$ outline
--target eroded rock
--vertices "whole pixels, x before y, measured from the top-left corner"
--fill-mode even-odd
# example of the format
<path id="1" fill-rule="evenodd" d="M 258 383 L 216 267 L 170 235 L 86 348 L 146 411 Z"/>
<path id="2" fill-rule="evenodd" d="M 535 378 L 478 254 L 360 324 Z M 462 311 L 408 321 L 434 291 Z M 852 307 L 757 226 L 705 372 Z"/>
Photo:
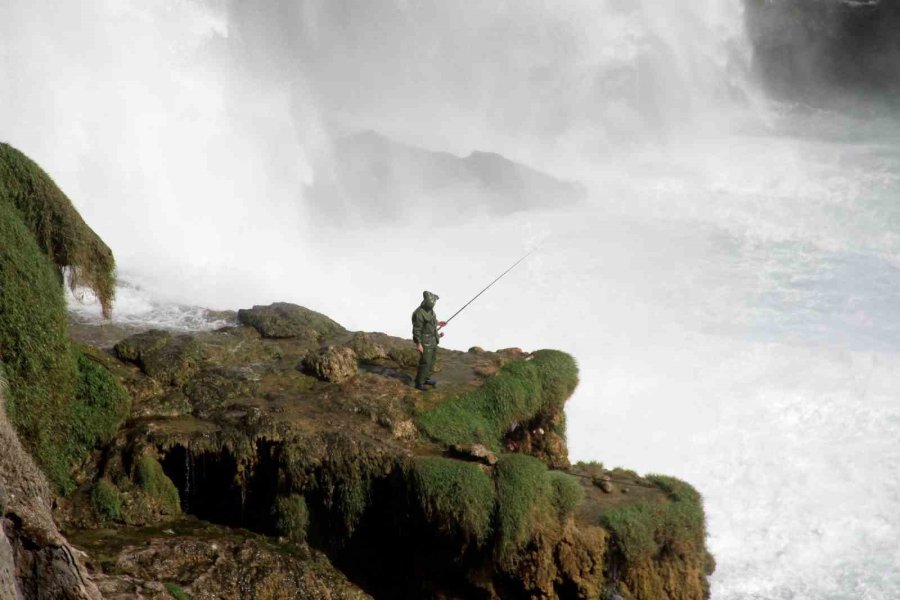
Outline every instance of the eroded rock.
<path id="1" fill-rule="evenodd" d="M 381 345 L 376 342 L 371 334 L 360 332 L 355 333 L 346 346 L 352 349 L 360 360 L 370 361 L 375 359 L 387 357 L 387 350 Z"/>

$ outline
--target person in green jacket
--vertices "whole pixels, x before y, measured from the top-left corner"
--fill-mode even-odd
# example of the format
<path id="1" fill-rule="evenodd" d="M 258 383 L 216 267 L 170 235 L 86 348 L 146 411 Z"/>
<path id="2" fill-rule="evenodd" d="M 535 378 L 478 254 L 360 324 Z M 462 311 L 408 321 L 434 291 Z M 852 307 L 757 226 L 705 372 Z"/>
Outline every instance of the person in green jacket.
<path id="1" fill-rule="evenodd" d="M 442 321 L 438 321 L 433 309 L 435 304 L 439 297 L 428 291 L 424 291 L 422 304 L 412 314 L 413 336 L 413 341 L 420 356 L 415 382 L 416 389 L 426 391 L 426 384 L 436 387 L 437 383 L 431 377 L 435 366 L 436 352 L 439 340 L 444 334 L 438 330 L 447 324 Z"/>

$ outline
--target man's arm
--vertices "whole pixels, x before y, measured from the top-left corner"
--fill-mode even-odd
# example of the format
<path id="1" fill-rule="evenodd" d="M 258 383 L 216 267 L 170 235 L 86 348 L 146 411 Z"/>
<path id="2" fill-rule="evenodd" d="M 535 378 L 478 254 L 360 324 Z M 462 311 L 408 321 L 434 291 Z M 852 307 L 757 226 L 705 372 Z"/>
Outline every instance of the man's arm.
<path id="1" fill-rule="evenodd" d="M 421 337 L 424 330 L 425 323 L 424 316 L 421 310 L 417 309 L 413 314 L 412 318 L 413 330 L 412 334 L 413 336 L 413 341 L 416 345 L 419 352 L 423 352 L 423 349 L 421 341 Z"/>

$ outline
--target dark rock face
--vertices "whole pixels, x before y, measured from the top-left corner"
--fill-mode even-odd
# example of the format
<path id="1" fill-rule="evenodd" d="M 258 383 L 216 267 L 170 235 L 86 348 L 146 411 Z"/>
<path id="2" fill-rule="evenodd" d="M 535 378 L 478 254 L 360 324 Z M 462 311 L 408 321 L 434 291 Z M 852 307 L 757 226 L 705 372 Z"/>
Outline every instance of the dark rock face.
<path id="1" fill-rule="evenodd" d="M 754 46 L 756 67 L 764 79 L 776 93 L 790 95 L 800 95 L 811 101 L 822 101 L 821 94 L 834 89 L 870 92 L 886 91 L 900 87 L 900 3 L 888 0 L 786 0 L 774 2 L 765 0 L 745 0 L 747 30 Z"/>
<path id="2" fill-rule="evenodd" d="M 242 309 L 238 311 L 238 321 L 242 324 L 255 328 L 264 338 L 309 338 L 317 341 L 345 331 L 343 327 L 326 316 L 319 313 L 297 305 L 288 303 L 276 303 L 266 306 L 255 306 L 251 309 Z"/>

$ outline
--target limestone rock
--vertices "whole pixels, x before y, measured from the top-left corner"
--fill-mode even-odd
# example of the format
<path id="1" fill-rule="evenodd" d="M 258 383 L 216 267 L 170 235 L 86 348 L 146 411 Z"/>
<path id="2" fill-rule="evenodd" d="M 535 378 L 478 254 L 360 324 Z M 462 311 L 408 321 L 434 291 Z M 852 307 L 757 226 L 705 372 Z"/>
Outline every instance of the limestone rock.
<path id="1" fill-rule="evenodd" d="M 335 383 L 339 383 L 356 376 L 358 372 L 357 355 L 351 348 L 330 346 L 325 349 L 317 352 L 311 352 L 304 357 L 302 366 L 304 370 L 321 380 Z"/>
<path id="2" fill-rule="evenodd" d="M 202 347 L 189 335 L 174 335 L 169 332 L 160 330 L 152 330 L 126 338 L 114 346 L 114 350 L 119 359 L 136 364 L 147 375 L 164 384 L 180 385 L 199 369 L 199 364 L 203 357 Z"/>
<path id="3" fill-rule="evenodd" d="M 318 341 L 345 332 L 344 328 L 333 320 L 322 314 L 291 303 L 276 303 L 266 306 L 257 305 L 250 309 L 242 309 L 238 311 L 238 320 L 241 324 L 255 328 L 264 338 L 291 338 L 298 337 Z"/>

